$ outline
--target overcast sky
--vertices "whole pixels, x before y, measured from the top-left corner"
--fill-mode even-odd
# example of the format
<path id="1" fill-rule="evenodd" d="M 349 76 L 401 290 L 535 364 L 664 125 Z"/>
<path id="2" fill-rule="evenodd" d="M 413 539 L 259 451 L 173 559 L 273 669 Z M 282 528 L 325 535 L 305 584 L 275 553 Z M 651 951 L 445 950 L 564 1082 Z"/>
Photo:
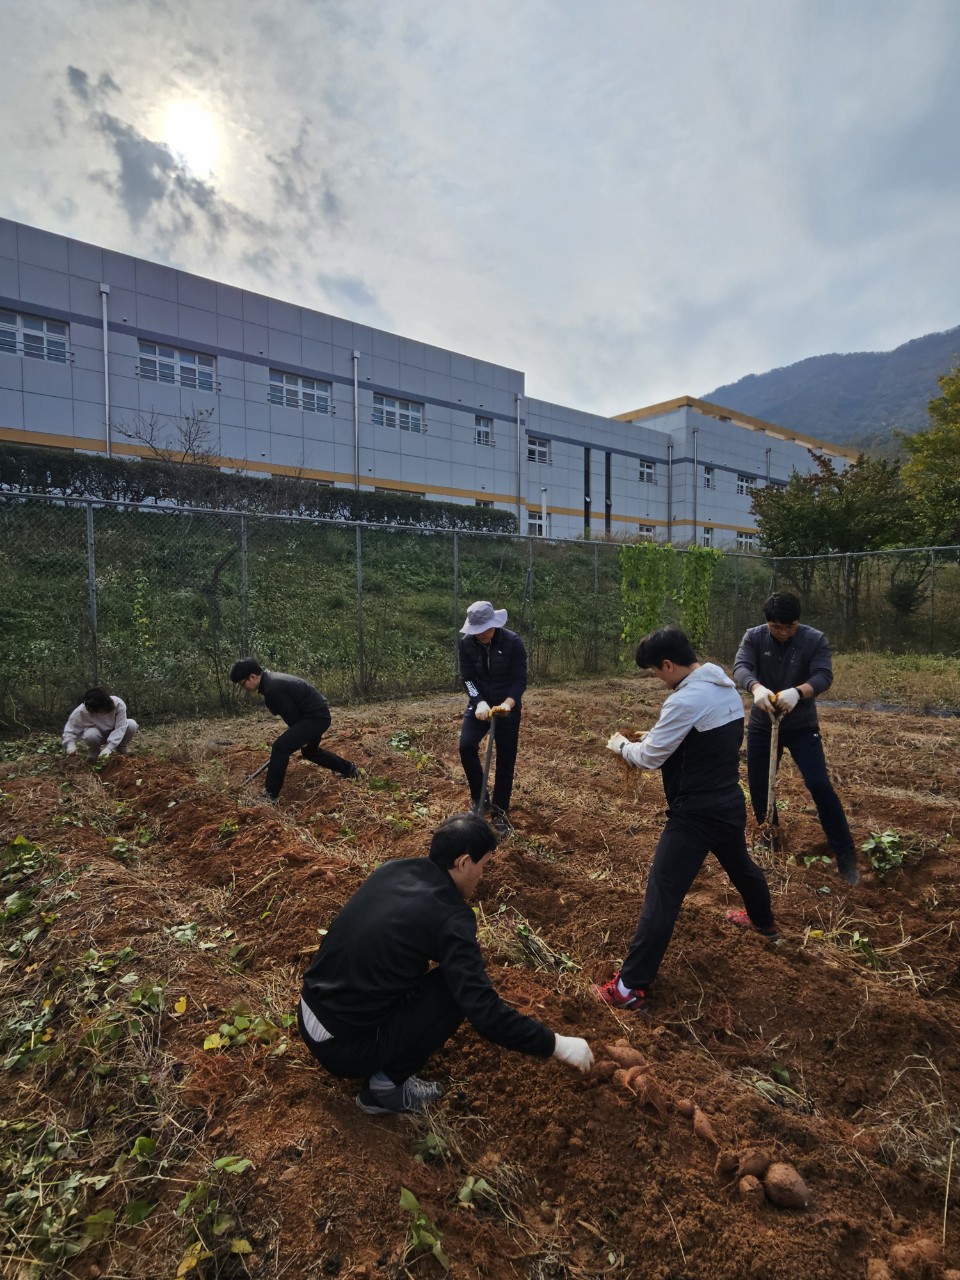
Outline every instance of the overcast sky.
<path id="1" fill-rule="evenodd" d="M 825 352 L 888 349 L 915 336 L 960 325 L 960 7 L 959 0 L 480 0 L 65 0 L 0 0 L 0 214 L 525 370 L 528 395 L 600 413 L 617 413 Z"/>

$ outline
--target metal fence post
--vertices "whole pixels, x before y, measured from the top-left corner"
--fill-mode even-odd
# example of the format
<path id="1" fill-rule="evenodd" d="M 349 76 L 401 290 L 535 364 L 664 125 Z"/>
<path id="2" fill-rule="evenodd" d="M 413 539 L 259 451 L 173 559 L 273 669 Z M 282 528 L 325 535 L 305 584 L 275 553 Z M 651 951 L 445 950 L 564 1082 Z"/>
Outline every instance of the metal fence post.
<path id="1" fill-rule="evenodd" d="M 365 696 L 367 687 L 363 615 L 362 545 L 362 528 L 357 524 L 356 529 L 356 566 L 357 600 L 358 652 L 358 691 L 361 697 Z"/>
<path id="2" fill-rule="evenodd" d="M 929 642 L 928 647 L 931 653 L 934 649 L 935 623 L 935 596 L 936 574 L 936 554 L 935 550 L 931 550 L 930 604 L 929 619 Z"/>
<path id="3" fill-rule="evenodd" d="M 88 621 L 91 638 L 92 684 L 99 684 L 97 604 L 95 559 L 95 545 L 92 503 L 86 502 L 86 532 L 88 583 Z"/>
<path id="4" fill-rule="evenodd" d="M 589 670 L 594 671 L 599 671 L 600 629 L 599 625 L 600 603 L 599 593 L 600 577 L 600 546 L 597 542 L 594 546 L 594 597 L 593 620 L 593 655 Z"/>
<path id="5" fill-rule="evenodd" d="M 241 656 L 250 653 L 249 632 L 249 584 L 248 561 L 248 540 L 247 519 L 245 515 L 240 516 L 241 572 Z"/>
<path id="6" fill-rule="evenodd" d="M 454 530 L 453 537 L 453 607 L 454 623 L 453 627 L 454 641 L 454 660 L 453 679 L 456 686 L 459 679 L 459 635 L 458 626 L 460 614 L 459 605 L 459 540 L 458 533 Z"/>

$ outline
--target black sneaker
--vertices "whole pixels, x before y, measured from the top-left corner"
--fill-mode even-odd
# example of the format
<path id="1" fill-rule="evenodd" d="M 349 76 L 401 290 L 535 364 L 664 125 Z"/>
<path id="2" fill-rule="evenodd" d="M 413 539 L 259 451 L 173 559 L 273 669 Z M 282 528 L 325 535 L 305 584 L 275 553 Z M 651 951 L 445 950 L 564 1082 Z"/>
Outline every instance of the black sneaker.
<path id="1" fill-rule="evenodd" d="M 856 863 L 856 857 L 853 848 L 837 854 L 836 858 L 838 873 L 845 882 L 851 885 L 858 885 L 860 878 Z"/>
<path id="2" fill-rule="evenodd" d="M 278 805 L 278 797 L 273 795 L 265 790 L 261 794 L 260 799 L 262 803 L 274 807 Z"/>
<path id="3" fill-rule="evenodd" d="M 370 1115 L 391 1114 L 407 1114 L 420 1112 L 428 1105 L 436 1101 L 443 1094 L 443 1086 L 436 1082 L 425 1081 L 416 1076 L 411 1076 L 401 1085 L 396 1085 L 386 1090 L 374 1090 L 367 1084 L 362 1088 L 356 1100 L 361 1110 Z"/>
<path id="4" fill-rule="evenodd" d="M 351 764 L 349 770 L 342 775 L 342 776 L 348 780 L 357 780 L 363 775 L 360 767 L 355 764 Z"/>
<path id="5" fill-rule="evenodd" d="M 505 811 L 496 807 L 492 807 L 488 819 L 489 824 L 498 835 L 505 837 L 512 835 L 514 830 Z"/>

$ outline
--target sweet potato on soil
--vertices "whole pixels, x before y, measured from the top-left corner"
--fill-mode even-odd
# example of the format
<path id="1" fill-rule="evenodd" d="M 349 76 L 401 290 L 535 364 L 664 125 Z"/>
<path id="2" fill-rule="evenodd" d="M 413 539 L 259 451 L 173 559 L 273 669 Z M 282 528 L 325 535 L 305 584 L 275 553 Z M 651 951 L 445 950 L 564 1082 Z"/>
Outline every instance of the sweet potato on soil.
<path id="1" fill-rule="evenodd" d="M 715 1131 L 708 1117 L 699 1107 L 695 1107 L 693 1118 L 693 1131 L 696 1136 L 716 1146 L 720 1145 Z"/>
<path id="2" fill-rule="evenodd" d="M 635 1091 L 635 1082 L 637 1078 L 643 1076 L 643 1067 L 639 1066 L 635 1066 L 627 1068 L 621 1068 L 614 1071 L 613 1076 L 613 1081 L 622 1087 Z"/>
<path id="3" fill-rule="evenodd" d="M 875 1258 L 869 1258 L 866 1264 L 866 1280 L 893 1280 L 892 1274 L 887 1264 L 883 1259 Z"/>
<path id="4" fill-rule="evenodd" d="M 763 1178 L 772 1162 L 772 1157 L 752 1149 L 743 1152 L 740 1156 L 738 1164 L 738 1176 L 742 1178 L 748 1176 L 752 1176 L 759 1179 Z"/>
<path id="5" fill-rule="evenodd" d="M 677 1109 L 683 1118 L 692 1119 L 697 1105 L 690 1098 L 681 1098 L 676 1103 Z"/>
<path id="6" fill-rule="evenodd" d="M 943 1253 L 939 1243 L 929 1238 L 920 1238 L 911 1242 L 901 1242 L 893 1245 L 889 1253 L 889 1265 L 894 1274 L 907 1280 L 923 1280 L 938 1273 L 943 1263 Z"/>
<path id="7" fill-rule="evenodd" d="M 741 1201 L 752 1208 L 761 1208 L 765 1203 L 765 1195 L 763 1185 L 756 1176 L 748 1175 L 739 1180 L 738 1188 Z"/>
<path id="8" fill-rule="evenodd" d="M 782 1162 L 777 1162 L 769 1166 L 764 1181 L 765 1191 L 770 1201 L 779 1207 L 800 1209 L 808 1207 L 810 1192 L 801 1176 L 793 1166 Z"/>
<path id="9" fill-rule="evenodd" d="M 646 1066 L 646 1060 L 643 1054 L 629 1045 L 618 1043 L 604 1045 L 607 1054 L 622 1067 Z"/>
<path id="10" fill-rule="evenodd" d="M 670 1103 L 670 1099 L 658 1081 L 641 1067 L 636 1066 L 614 1072 L 614 1080 L 636 1096 L 641 1105 L 648 1106 L 655 1111 L 660 1122 L 666 1119 Z"/>

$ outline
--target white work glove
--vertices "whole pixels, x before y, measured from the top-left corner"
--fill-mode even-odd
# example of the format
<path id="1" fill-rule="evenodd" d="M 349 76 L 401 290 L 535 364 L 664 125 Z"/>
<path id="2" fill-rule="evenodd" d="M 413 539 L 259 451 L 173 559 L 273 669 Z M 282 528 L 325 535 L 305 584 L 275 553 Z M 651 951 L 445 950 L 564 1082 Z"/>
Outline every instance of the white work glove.
<path id="1" fill-rule="evenodd" d="M 112 751 L 109 747 L 105 747 L 100 750 L 99 755 L 99 759 L 104 760 L 108 758 L 112 755 Z"/>
<path id="2" fill-rule="evenodd" d="M 555 1048 L 553 1054 L 559 1061 L 584 1073 L 588 1073 L 594 1065 L 594 1057 L 589 1045 L 585 1039 L 578 1037 L 566 1037 L 555 1033 Z"/>
<path id="3" fill-rule="evenodd" d="M 629 739 L 619 732 L 615 732 L 609 739 L 606 744 L 607 749 L 617 754 L 622 756 L 622 748 L 629 743 Z"/>
<path id="4" fill-rule="evenodd" d="M 787 714 L 795 708 L 800 700 L 801 696 L 796 688 L 789 688 L 781 691 L 777 695 L 776 706 L 777 710 L 783 714 Z"/>
<path id="5" fill-rule="evenodd" d="M 491 716 L 495 715 L 504 716 L 510 714 L 512 708 L 504 703 L 503 704 L 499 704 L 491 709 Z"/>
<path id="6" fill-rule="evenodd" d="M 77 751 L 77 747 L 75 742 L 71 742 L 66 745 L 65 749 L 66 755 L 70 756 L 75 755 Z"/>
<path id="7" fill-rule="evenodd" d="M 475 718 L 481 721 L 486 721 L 490 719 L 491 713 L 491 709 L 489 705 L 486 701 L 479 701 L 476 705 L 474 712 Z"/>
<path id="8" fill-rule="evenodd" d="M 753 689 L 752 692 L 755 707 L 772 715 L 775 714 L 774 700 L 776 696 L 771 690 L 758 683 Z"/>

